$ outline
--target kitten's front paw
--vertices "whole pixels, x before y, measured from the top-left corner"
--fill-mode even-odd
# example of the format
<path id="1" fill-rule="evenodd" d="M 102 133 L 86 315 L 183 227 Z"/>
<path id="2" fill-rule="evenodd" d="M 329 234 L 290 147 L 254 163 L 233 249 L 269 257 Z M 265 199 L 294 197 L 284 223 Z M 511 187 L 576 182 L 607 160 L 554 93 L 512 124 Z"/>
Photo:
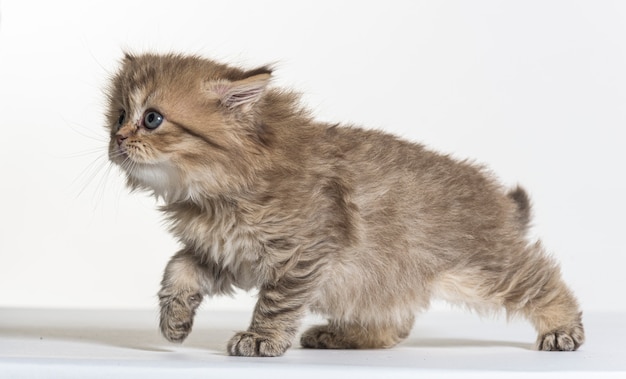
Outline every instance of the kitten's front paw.
<path id="1" fill-rule="evenodd" d="M 260 357 L 274 357 L 283 355 L 286 350 L 290 347 L 291 343 L 287 341 L 281 340 L 271 336 L 263 335 L 253 332 L 238 332 L 229 342 L 227 348 L 229 354 L 233 356 Z"/>
<path id="2" fill-rule="evenodd" d="M 537 349 L 541 351 L 576 351 L 584 341 L 584 331 L 582 325 L 578 325 L 568 329 L 558 329 L 547 333 L 540 336 L 537 343 Z"/>
<path id="3" fill-rule="evenodd" d="M 169 342 L 182 343 L 191 331 L 193 324 L 193 319 L 195 315 L 195 311 L 203 298 L 199 293 L 187 296 L 162 296 L 160 300 L 161 305 L 160 320 L 160 327 L 162 334 Z"/>

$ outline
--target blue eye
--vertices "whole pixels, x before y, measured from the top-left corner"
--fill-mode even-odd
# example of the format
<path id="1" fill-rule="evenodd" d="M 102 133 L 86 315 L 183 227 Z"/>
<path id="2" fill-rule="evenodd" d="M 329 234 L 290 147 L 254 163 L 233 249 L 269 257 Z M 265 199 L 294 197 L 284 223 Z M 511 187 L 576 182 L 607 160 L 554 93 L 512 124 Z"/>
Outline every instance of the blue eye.
<path id="1" fill-rule="evenodd" d="M 155 111 L 149 111 L 144 114 L 143 124 L 147 129 L 151 129 L 152 130 L 158 128 L 162 123 L 164 119 L 162 115 L 159 113 Z"/>

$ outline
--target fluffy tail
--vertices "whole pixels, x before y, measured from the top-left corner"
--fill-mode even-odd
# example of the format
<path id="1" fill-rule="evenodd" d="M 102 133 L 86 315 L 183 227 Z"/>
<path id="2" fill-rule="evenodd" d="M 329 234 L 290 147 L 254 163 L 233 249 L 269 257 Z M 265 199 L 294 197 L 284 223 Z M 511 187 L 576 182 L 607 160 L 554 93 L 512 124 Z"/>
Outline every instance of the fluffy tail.
<path id="1" fill-rule="evenodd" d="M 523 188 L 518 186 L 506 194 L 508 197 L 513 200 L 517 207 L 517 214 L 516 214 L 518 221 L 523 228 L 527 229 L 529 225 L 531 216 L 531 204 L 529 196 Z"/>

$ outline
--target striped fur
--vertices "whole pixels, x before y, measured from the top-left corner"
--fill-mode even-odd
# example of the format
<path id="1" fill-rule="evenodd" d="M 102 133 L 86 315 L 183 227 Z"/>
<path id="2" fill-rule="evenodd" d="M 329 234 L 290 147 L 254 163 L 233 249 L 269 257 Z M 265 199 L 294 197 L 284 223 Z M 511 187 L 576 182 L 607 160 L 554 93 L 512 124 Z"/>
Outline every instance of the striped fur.
<path id="1" fill-rule="evenodd" d="M 464 161 L 459 161 L 381 132 L 315 122 L 299 105 L 296 94 L 268 87 L 272 69 L 265 67 L 247 71 L 193 56 L 147 55 L 126 55 L 109 88 L 110 159 L 125 171 L 130 188 L 149 191 L 164 200 L 162 209 L 170 229 L 184 247 L 167 264 L 160 293 L 161 329 L 168 341 L 181 342 L 192 329 L 194 313 L 204 297 L 232 293 L 234 288 L 259 289 L 259 298 L 248 330 L 236 334 L 228 344 L 228 354 L 246 356 L 277 356 L 285 353 L 296 337 L 302 317 L 308 310 L 328 316 L 328 323 L 303 332 L 300 343 L 308 348 L 380 348 L 393 346 L 409 335 L 416 313 L 427 308 L 433 296 L 486 312 L 500 309 L 528 318 L 538 330 L 538 350 L 576 350 L 585 339 L 577 300 L 561 279 L 558 266 L 544 251 L 541 245 L 527 240 L 526 232 L 530 218 L 530 199 L 521 187 L 507 192 L 482 168 Z M 165 119 L 156 129 L 146 128 L 143 116 L 155 110 Z"/>

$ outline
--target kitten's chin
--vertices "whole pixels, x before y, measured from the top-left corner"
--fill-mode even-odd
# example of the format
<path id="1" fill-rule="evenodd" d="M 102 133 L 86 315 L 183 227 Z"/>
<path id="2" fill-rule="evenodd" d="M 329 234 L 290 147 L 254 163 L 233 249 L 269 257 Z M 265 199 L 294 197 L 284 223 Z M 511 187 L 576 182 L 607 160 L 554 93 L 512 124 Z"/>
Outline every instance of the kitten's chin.
<path id="1" fill-rule="evenodd" d="M 184 189 L 184 179 L 176 168 L 166 164 L 136 164 L 130 169 L 126 171 L 129 177 L 129 182 L 134 186 L 146 189 L 152 191 L 156 196 L 161 197 L 167 200 L 176 200 L 183 195 Z"/>

